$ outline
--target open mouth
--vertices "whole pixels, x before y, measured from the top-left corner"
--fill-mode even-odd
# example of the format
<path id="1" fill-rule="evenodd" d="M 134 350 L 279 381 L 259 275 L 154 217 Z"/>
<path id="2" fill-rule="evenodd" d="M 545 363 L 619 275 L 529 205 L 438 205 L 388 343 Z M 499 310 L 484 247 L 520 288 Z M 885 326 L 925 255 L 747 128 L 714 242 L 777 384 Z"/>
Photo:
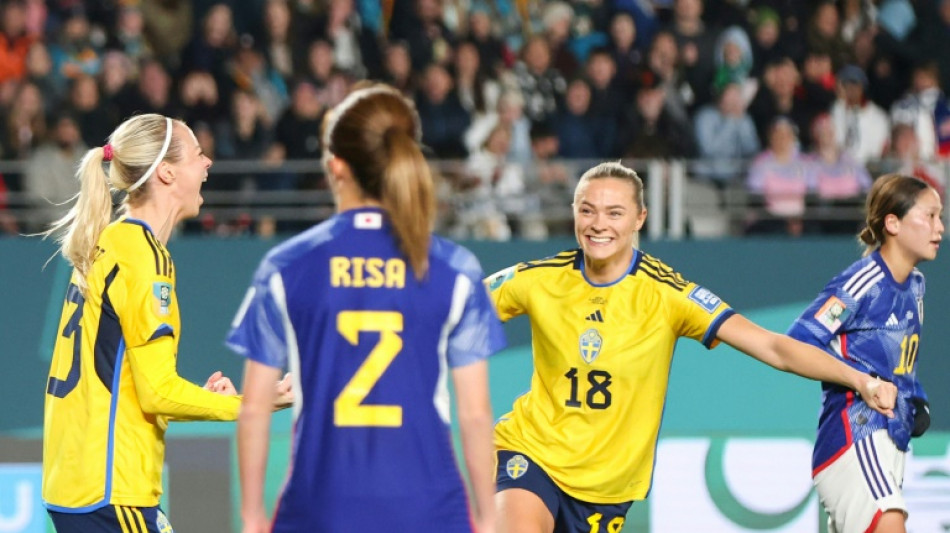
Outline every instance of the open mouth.
<path id="1" fill-rule="evenodd" d="M 603 245 L 611 243 L 613 241 L 612 237 L 587 236 L 588 241 L 595 245 Z"/>

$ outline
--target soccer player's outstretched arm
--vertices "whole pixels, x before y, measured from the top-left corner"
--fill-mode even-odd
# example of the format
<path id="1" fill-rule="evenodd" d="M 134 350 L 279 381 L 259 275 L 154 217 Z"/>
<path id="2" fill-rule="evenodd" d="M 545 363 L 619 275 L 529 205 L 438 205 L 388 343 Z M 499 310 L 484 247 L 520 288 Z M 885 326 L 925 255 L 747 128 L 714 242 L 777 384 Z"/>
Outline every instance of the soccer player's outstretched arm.
<path id="1" fill-rule="evenodd" d="M 851 367 L 822 350 L 784 335 L 769 331 L 748 320 L 739 314 L 735 314 L 724 322 L 717 333 L 718 338 L 733 347 L 777 369 L 820 381 L 836 383 L 857 391 L 871 408 L 891 418 L 894 416 L 893 409 L 898 391 L 893 384 L 880 380 Z"/>

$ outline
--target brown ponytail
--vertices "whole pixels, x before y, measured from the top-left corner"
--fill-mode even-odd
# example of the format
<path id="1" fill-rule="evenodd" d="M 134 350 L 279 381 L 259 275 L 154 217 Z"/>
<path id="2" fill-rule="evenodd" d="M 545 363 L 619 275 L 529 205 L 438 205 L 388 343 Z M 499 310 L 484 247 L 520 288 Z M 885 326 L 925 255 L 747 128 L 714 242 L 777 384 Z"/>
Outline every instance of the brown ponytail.
<path id="1" fill-rule="evenodd" d="M 419 145 L 420 129 L 418 116 L 412 103 L 391 87 L 378 85 L 365 85 L 353 92 L 331 111 L 324 126 L 324 145 L 326 150 L 347 162 L 358 184 L 365 195 L 381 203 L 390 220 L 401 250 L 410 264 L 417 279 L 424 278 L 428 270 L 428 256 L 435 216 L 435 196 L 432 174 Z"/>
<path id="2" fill-rule="evenodd" d="M 430 169 L 417 143 L 402 131 L 390 130 L 394 133 L 386 135 L 386 143 L 390 156 L 383 174 L 381 185 L 381 202 L 384 208 L 388 212 L 401 249 L 406 256 L 417 278 L 424 277 L 428 269 L 428 254 L 435 211 L 434 188 Z"/>

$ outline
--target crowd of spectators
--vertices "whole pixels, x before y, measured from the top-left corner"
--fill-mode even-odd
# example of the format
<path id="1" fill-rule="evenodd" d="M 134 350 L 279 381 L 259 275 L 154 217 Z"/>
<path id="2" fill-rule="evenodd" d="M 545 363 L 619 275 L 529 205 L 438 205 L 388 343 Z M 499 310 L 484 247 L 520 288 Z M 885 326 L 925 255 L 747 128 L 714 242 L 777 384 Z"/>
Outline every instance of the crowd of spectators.
<path id="1" fill-rule="evenodd" d="M 256 160 L 279 168 L 282 161 L 320 159 L 319 126 L 324 110 L 340 101 L 352 84 L 365 78 L 394 84 L 415 102 L 423 123 L 423 140 L 432 158 L 461 162 L 447 180 L 452 236 L 503 239 L 515 236 L 542 238 L 548 233 L 540 213 L 547 194 L 565 194 L 575 176 L 556 162 L 574 159 L 679 158 L 694 160 L 690 176 L 722 187 L 742 181 L 775 220 L 750 221 L 750 230 L 802 232 L 806 198 L 828 203 L 860 197 L 880 170 L 912 173 L 944 189 L 940 158 L 950 156 L 950 109 L 942 88 L 950 87 L 950 0 L 544 0 L 0 0 L 0 160 L 23 161 L 23 171 L 0 175 L 0 233 L 25 229 L 4 209 L 8 190 L 47 205 L 40 222 L 51 220 L 76 188 L 71 171 L 88 146 L 101 145 L 118 122 L 135 113 L 156 112 L 185 119 L 194 129 L 205 151 L 216 161 Z M 230 175 L 207 183 L 208 189 L 237 194 L 321 189 L 321 174 L 277 171 Z M 205 229 L 234 221 L 205 221 Z"/>

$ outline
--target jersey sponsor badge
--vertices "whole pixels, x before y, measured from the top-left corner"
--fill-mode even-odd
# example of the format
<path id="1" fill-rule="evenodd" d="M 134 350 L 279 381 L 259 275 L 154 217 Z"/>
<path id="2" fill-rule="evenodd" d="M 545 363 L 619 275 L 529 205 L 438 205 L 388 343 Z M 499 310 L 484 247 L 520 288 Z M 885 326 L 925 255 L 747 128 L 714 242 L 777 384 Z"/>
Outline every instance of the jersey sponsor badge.
<path id="1" fill-rule="evenodd" d="M 489 278 L 489 290 L 493 291 L 502 285 L 506 281 L 510 279 L 514 276 L 515 271 L 515 267 L 513 266 L 498 272 Z"/>
<path id="2" fill-rule="evenodd" d="M 509 458 L 506 464 L 506 472 L 511 479 L 517 479 L 524 475 L 527 471 L 529 464 L 525 457 L 519 454 Z"/>
<path id="3" fill-rule="evenodd" d="M 850 311 L 844 303 L 840 299 L 835 296 L 831 296 L 819 309 L 813 317 L 830 332 L 835 332 L 850 315 Z"/>
<path id="4" fill-rule="evenodd" d="M 916 298 L 918 310 L 918 319 L 920 324 L 923 324 L 924 318 L 924 306 L 922 297 L 918 297 Z"/>
<path id="5" fill-rule="evenodd" d="M 721 302 L 721 299 L 709 290 L 701 286 L 697 285 L 689 294 L 689 299 L 704 309 L 709 313 L 711 313 L 718 307 Z"/>
<path id="6" fill-rule="evenodd" d="M 603 345 L 603 339 L 597 329 L 591 328 L 584 332 L 579 339 L 579 349 L 580 355 L 585 362 L 589 364 L 595 360 L 599 354 Z"/>
<path id="7" fill-rule="evenodd" d="M 155 282 L 153 285 L 153 295 L 156 301 L 156 307 L 155 312 L 159 315 L 167 315 L 170 311 L 171 297 L 172 285 L 166 282 Z"/>
<path id="8" fill-rule="evenodd" d="M 354 227 L 358 229 L 380 229 L 382 226 L 382 214 L 375 212 L 364 212 L 362 213 L 356 213 L 354 220 Z"/>

